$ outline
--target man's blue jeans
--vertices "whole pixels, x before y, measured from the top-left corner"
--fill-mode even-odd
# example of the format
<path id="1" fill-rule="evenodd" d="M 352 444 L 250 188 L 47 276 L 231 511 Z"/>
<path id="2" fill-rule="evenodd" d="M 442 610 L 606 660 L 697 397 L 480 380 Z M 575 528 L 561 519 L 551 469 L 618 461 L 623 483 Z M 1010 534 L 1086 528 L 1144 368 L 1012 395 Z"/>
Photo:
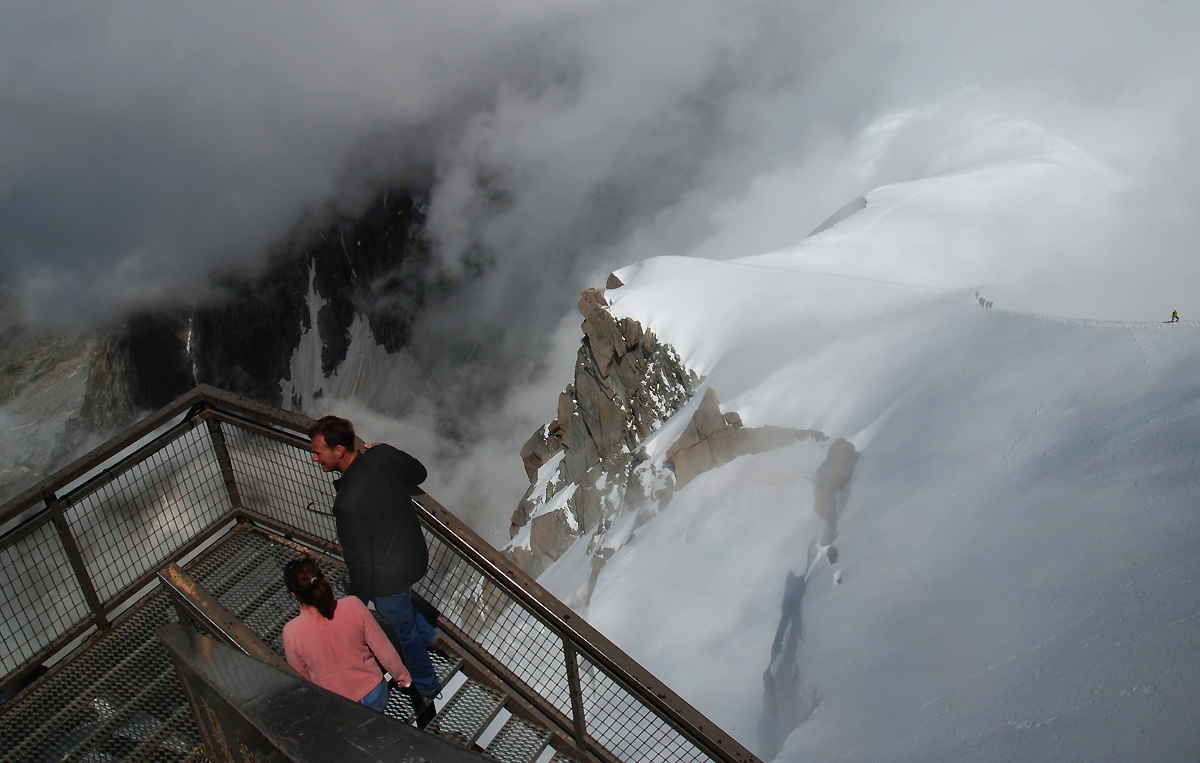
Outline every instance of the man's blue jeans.
<path id="1" fill-rule="evenodd" d="M 401 644 L 403 661 L 412 678 L 412 685 L 422 695 L 427 697 L 439 693 L 440 685 L 426 648 L 436 640 L 437 634 L 424 618 L 412 608 L 410 590 L 399 594 L 375 597 L 375 607 L 391 624 Z"/>

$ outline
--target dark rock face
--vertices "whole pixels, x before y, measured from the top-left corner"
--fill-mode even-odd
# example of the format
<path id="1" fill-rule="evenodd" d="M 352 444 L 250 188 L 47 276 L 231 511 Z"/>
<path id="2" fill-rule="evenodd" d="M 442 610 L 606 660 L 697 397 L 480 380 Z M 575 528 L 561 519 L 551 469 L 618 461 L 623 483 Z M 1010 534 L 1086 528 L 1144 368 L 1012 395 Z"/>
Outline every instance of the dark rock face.
<path id="1" fill-rule="evenodd" d="M 126 425 L 141 411 L 157 408 L 202 382 L 272 405 L 283 406 L 280 382 L 290 378 L 290 362 L 304 332 L 311 327 L 309 303 L 310 285 L 324 302 L 317 317 L 322 344 L 322 370 L 328 377 L 346 357 L 350 339 L 349 329 L 357 313 L 366 316 L 376 340 L 390 353 L 407 345 L 415 316 L 425 300 L 432 272 L 432 255 L 422 233 L 425 220 L 423 195 L 415 191 L 385 191 L 358 217 L 339 217 L 323 229 L 304 228 L 272 255 L 262 275 L 249 279 L 223 275 L 216 280 L 222 299 L 184 311 L 136 315 L 98 341 L 81 422 L 89 430 Z"/>
<path id="2" fill-rule="evenodd" d="M 128 353 L 131 369 L 130 397 L 133 404 L 144 409 L 159 409 L 177 396 L 176 390 L 189 389 L 196 384 L 188 349 L 189 322 L 183 317 L 164 314 L 134 316 L 127 323 Z"/>
<path id="3" fill-rule="evenodd" d="M 191 318 L 190 362 L 195 365 L 195 383 L 206 383 L 272 405 L 281 405 L 279 382 L 288 372 L 291 355 L 308 323 L 308 268 L 304 258 L 293 255 L 277 255 L 265 273 L 253 282 L 235 282 L 227 279 L 223 285 L 226 298 L 222 303 L 196 309 Z"/>
<path id="4" fill-rule="evenodd" d="M 133 421 L 138 413 L 137 407 L 133 404 L 131 392 L 133 385 L 127 332 L 117 331 L 108 334 L 97 341 L 88 374 L 88 382 L 78 418 L 68 423 L 66 434 L 68 438 L 82 438 L 86 432 L 98 432 L 116 426 L 123 426 Z"/>
<path id="5" fill-rule="evenodd" d="M 419 309 L 425 302 L 430 279 L 432 257 L 428 243 L 424 237 L 425 207 L 424 197 L 418 193 L 386 192 L 361 217 L 337 221 L 329 230 L 311 236 L 303 252 L 313 265 L 316 292 L 328 302 L 317 315 L 323 341 L 322 363 L 325 374 L 329 376 L 345 358 L 349 343 L 349 327 L 356 313 L 366 315 L 374 338 L 391 354 L 408 345 L 412 324 Z"/>
<path id="6" fill-rule="evenodd" d="M 88 431 L 99 431 L 112 426 L 122 426 L 134 420 L 140 411 L 157 409 L 196 384 L 187 348 L 189 323 L 186 317 L 167 313 L 135 315 L 117 329 L 109 331 L 97 341 L 88 375 L 88 383 L 77 425 Z"/>
<path id="7" fill-rule="evenodd" d="M 197 309 L 194 320 L 193 341 L 197 380 L 274 405 L 282 405 L 279 381 L 290 378 L 289 363 L 304 331 L 310 328 L 308 298 L 311 274 L 317 296 L 326 301 L 316 316 L 322 343 L 322 371 L 328 377 L 346 357 L 350 339 L 349 329 L 356 314 L 366 315 L 375 338 L 390 353 L 406 346 L 414 317 L 424 302 L 433 257 L 423 236 L 424 202 L 420 193 L 391 191 L 381 194 L 360 217 L 336 219 L 328 228 L 297 236 L 297 242 L 275 257 L 267 271 L 257 280 L 229 285 L 230 299 L 220 306 Z"/>

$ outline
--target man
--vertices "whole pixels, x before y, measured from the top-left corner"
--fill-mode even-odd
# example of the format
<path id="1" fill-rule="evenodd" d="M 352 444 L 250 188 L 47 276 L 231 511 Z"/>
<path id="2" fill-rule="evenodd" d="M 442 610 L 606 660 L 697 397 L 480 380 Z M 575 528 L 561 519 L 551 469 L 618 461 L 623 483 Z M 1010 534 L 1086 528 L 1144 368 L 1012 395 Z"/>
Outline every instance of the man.
<path id="1" fill-rule="evenodd" d="M 349 576 L 351 593 L 367 603 L 374 600 L 376 610 L 392 624 L 402 648 L 403 660 L 412 677 L 412 684 L 430 710 L 440 685 L 426 649 L 438 636 L 425 619 L 412 608 L 410 588 L 426 574 L 429 551 L 410 497 L 424 492 L 417 487 L 428 476 L 425 468 L 417 459 L 391 446 L 380 443 L 359 454 L 355 449 L 355 431 L 349 421 L 331 415 L 316 421 L 310 432 L 312 459 L 324 471 L 343 475 L 333 483 L 336 491 L 333 512 Z"/>

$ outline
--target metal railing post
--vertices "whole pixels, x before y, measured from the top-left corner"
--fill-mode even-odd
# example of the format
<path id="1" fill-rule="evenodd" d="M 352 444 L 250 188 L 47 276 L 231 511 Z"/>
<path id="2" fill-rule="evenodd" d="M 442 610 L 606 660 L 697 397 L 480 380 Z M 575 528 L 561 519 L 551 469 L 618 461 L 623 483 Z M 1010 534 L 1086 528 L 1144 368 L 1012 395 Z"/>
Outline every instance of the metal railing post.
<path id="1" fill-rule="evenodd" d="M 587 750 L 586 726 L 581 686 L 578 667 L 578 654 L 569 640 L 563 638 L 563 649 L 572 709 L 572 717 L 576 742 L 580 750 Z"/>
<path id="2" fill-rule="evenodd" d="M 95 623 L 102 632 L 108 630 L 109 622 L 87 570 L 86 566 L 65 516 L 65 503 L 52 494 L 47 497 L 45 502 L 86 602 L 92 612 Z"/>
<path id="3" fill-rule="evenodd" d="M 230 501 L 232 510 L 237 510 L 243 507 L 233 468 L 232 462 L 222 429 L 219 421 L 212 417 L 207 417 L 206 421 L 209 433 Z"/>

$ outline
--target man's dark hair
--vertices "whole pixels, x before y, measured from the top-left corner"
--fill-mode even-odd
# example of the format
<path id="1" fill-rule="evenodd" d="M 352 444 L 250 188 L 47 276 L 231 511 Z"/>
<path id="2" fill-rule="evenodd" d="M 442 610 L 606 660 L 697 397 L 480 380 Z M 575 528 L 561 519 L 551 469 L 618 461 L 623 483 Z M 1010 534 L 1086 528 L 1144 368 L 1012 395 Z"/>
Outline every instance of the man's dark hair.
<path id="1" fill-rule="evenodd" d="M 322 436 L 327 446 L 331 449 L 340 445 L 349 451 L 353 451 L 355 447 L 355 432 L 352 423 L 347 420 L 334 416 L 325 416 L 315 422 L 309 432 L 310 440 L 318 435 Z"/>

